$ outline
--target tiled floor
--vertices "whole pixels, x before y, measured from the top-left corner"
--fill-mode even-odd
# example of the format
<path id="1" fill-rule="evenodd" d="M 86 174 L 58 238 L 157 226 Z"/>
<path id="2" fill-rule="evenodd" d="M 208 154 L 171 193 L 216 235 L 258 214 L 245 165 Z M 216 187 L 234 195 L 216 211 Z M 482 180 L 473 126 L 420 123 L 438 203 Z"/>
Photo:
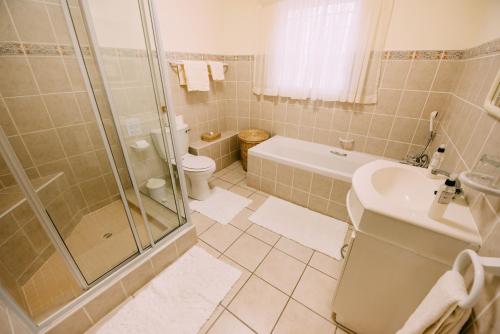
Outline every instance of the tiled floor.
<path id="1" fill-rule="evenodd" d="M 211 180 L 211 185 L 221 187 L 252 199 L 252 203 L 227 225 L 222 225 L 198 213 L 191 214 L 199 236 L 198 244 L 214 256 L 242 270 L 242 276 L 218 307 L 199 333 L 219 334 L 226 333 L 316 333 L 345 334 L 331 322 L 331 303 L 336 286 L 339 264 L 337 260 L 308 248 L 249 221 L 248 216 L 262 204 L 268 195 L 247 186 L 245 182 L 245 173 L 242 169 L 240 163 L 236 163 L 216 173 Z"/>
<path id="2" fill-rule="evenodd" d="M 84 216 L 80 222 L 65 241 L 69 249 L 86 280 L 90 282 L 96 279 L 137 252 L 137 248 L 121 201 L 117 200 L 99 209 Z M 30 314 L 36 319 L 42 319 L 53 311 L 81 294 L 82 290 L 68 270 L 61 256 L 57 253 L 53 253 L 47 260 L 22 287 L 24 298 Z M 178 225 L 177 216 L 172 214 L 174 219 L 162 224 L 151 221 L 150 225 L 154 239 L 163 235 L 168 231 L 173 230 Z M 141 214 L 136 210 L 132 208 L 131 212 L 141 240 L 145 246 L 149 244 L 149 240 Z M 107 233 L 112 235 L 108 238 L 103 237 Z M 172 226 L 165 226 L 168 222 Z M 167 216 L 164 211 L 163 216 Z"/>

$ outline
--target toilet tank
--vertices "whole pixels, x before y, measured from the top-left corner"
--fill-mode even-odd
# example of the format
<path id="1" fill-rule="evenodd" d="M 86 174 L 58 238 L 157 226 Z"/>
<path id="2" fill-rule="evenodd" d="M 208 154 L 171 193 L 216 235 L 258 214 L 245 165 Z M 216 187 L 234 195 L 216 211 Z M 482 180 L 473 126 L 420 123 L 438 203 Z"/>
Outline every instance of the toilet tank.
<path id="1" fill-rule="evenodd" d="M 189 147 L 189 136 L 188 134 L 189 130 L 187 124 L 184 123 L 176 128 L 176 137 L 180 152 L 181 156 L 185 155 L 188 151 Z M 154 146 L 157 152 L 163 160 L 166 160 L 165 149 L 161 130 L 160 128 L 151 130 L 151 135 Z M 172 159 L 174 157 L 173 146 L 171 140 L 169 127 L 165 127 L 165 132 L 167 136 L 167 140 L 169 148 L 169 155 Z"/>

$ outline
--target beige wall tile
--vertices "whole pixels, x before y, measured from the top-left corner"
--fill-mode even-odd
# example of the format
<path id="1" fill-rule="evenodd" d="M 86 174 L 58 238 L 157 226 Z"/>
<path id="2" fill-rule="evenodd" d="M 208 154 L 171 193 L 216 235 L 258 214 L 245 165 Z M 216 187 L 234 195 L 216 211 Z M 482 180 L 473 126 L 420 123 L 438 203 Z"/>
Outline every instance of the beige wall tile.
<path id="1" fill-rule="evenodd" d="M 435 76 L 437 67 L 439 62 L 438 60 L 414 60 L 409 73 L 406 85 L 406 89 L 429 90 Z"/>
<path id="2" fill-rule="evenodd" d="M 406 118 L 402 118 L 396 117 L 393 125 L 391 133 L 389 139 L 397 141 L 406 142 L 410 142 L 413 137 L 418 121 L 415 119 Z"/>
<path id="3" fill-rule="evenodd" d="M 7 4 L 14 20 L 14 23 L 22 41 L 30 42 L 51 43 L 55 42 L 55 38 L 52 32 L 50 22 L 44 4 L 38 2 L 27 0 L 8 0 Z"/>
<path id="4" fill-rule="evenodd" d="M 396 60 L 392 61 L 387 61 L 385 65 L 385 69 L 383 75 L 381 85 L 382 88 L 402 88 L 408 73 L 410 66 L 410 61 L 406 60 Z"/>
<path id="5" fill-rule="evenodd" d="M 121 280 L 128 296 L 133 294 L 142 287 L 150 281 L 155 275 L 152 263 L 148 260 L 135 269 L 126 276 Z"/>
<path id="6" fill-rule="evenodd" d="M 60 143 L 59 139 L 55 130 L 46 130 L 38 132 L 29 134 L 22 135 L 22 138 L 31 156 L 36 164 L 41 164 L 60 159 L 64 158 L 64 152 Z"/>
<path id="7" fill-rule="evenodd" d="M 42 99 L 38 96 L 27 96 L 29 97 L 6 98 L 5 102 L 7 106 L 19 132 L 23 133 L 47 129 L 52 127 L 51 119 L 43 104 Z"/>
<path id="8" fill-rule="evenodd" d="M 370 123 L 372 116 L 372 114 L 364 113 L 356 113 L 356 112 L 352 114 L 352 117 L 349 131 L 354 134 L 365 135 L 367 134 Z"/>
<path id="9" fill-rule="evenodd" d="M 331 178 L 329 177 L 314 173 L 313 175 L 311 189 L 311 194 L 327 199 L 330 197 L 332 186 L 333 183 Z"/>
<path id="10" fill-rule="evenodd" d="M 30 56 L 28 58 L 31 65 L 40 90 L 43 93 L 47 93 L 68 92 L 72 90 L 70 83 L 68 79 L 62 59 L 59 57 L 36 57 Z"/>
<path id="11" fill-rule="evenodd" d="M 47 107 L 48 111 L 55 126 L 65 126 L 74 124 L 82 122 L 83 120 L 82 116 L 81 116 L 77 102 L 73 93 L 68 93 L 66 94 L 56 94 L 44 95 L 43 98 Z"/>
<path id="12" fill-rule="evenodd" d="M 7 11 L 6 5 L 3 1 L 0 4 L 0 41 L 17 41 L 18 39 L 14 29 L 14 25 L 10 18 Z"/>
<path id="13" fill-rule="evenodd" d="M 382 138 L 386 139 L 389 135 L 394 117 L 385 115 L 379 115 L 375 114 L 372 118 L 368 135 L 374 137 Z M 377 151 L 372 151 L 375 152 Z M 383 155 L 383 150 L 382 153 Z"/>
<path id="14" fill-rule="evenodd" d="M 60 128 L 57 130 L 63 145 L 64 150 L 68 156 L 71 156 L 91 151 L 93 147 L 87 132 L 85 125 L 74 125 L 76 126 L 71 126 Z"/>
<path id="15" fill-rule="evenodd" d="M 80 309 L 65 319 L 64 321 L 57 325 L 52 329 L 47 332 L 50 334 L 57 334 L 78 333 L 83 333 L 93 325 L 90 320 L 82 309 Z"/>
<path id="16" fill-rule="evenodd" d="M 17 96 L 32 95 L 37 93 L 37 88 L 32 74 L 27 61 L 24 57 L 10 56 L 0 57 L 0 73 L 3 73 L 0 77 L 0 92 L 3 97 Z"/>
<path id="17" fill-rule="evenodd" d="M 85 309 L 94 322 L 98 321 L 110 312 L 125 300 L 127 296 L 125 294 L 123 290 L 120 282 L 115 283 L 115 284 L 108 288 L 95 298 L 85 305 Z"/>
<path id="18" fill-rule="evenodd" d="M 160 273 L 163 270 L 177 259 L 178 255 L 175 243 L 173 243 L 168 245 L 153 256 L 151 260 L 156 274 Z"/>
<path id="19" fill-rule="evenodd" d="M 385 89 L 379 89 L 379 95 L 377 105 L 374 112 L 378 114 L 385 114 L 392 115 L 396 112 L 399 102 L 401 95 L 401 91 L 392 89 L 391 90 Z"/>
<path id="20" fill-rule="evenodd" d="M 296 188 L 303 191 L 308 192 L 310 191 L 312 177 L 312 173 L 298 168 L 294 168 L 293 173 L 293 188 Z"/>
<path id="21" fill-rule="evenodd" d="M 398 116 L 404 117 L 419 118 L 423 110 L 424 105 L 427 99 L 428 92 L 416 91 L 404 91 L 397 113 Z"/>
<path id="22" fill-rule="evenodd" d="M 391 141 L 389 141 L 386 148 L 384 155 L 385 156 L 394 159 L 400 159 L 404 158 L 409 148 L 409 144 Z"/>

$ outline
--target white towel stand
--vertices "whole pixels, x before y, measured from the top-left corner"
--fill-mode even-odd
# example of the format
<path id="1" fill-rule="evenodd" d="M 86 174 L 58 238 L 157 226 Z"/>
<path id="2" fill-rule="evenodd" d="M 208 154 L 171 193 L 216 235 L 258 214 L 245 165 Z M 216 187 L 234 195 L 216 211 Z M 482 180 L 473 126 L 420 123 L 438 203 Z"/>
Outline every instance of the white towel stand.
<path id="1" fill-rule="evenodd" d="M 469 249 L 467 249 L 459 253 L 454 262 L 453 269 L 458 272 L 465 270 L 467 263 L 467 258 L 471 261 L 473 268 L 474 275 L 473 279 L 473 283 L 468 296 L 462 301 L 457 304 L 462 308 L 472 308 L 475 304 L 484 285 L 484 271 L 486 271 L 500 277 L 500 258 L 488 257 L 481 257 L 475 252 Z"/>

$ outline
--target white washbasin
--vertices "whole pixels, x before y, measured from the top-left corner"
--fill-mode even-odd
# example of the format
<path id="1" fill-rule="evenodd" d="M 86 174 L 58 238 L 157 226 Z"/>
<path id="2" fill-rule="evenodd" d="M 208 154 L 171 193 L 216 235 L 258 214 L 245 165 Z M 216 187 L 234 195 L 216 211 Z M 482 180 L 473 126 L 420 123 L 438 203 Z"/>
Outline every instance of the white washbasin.
<path id="1" fill-rule="evenodd" d="M 429 207 L 432 201 L 432 192 L 434 188 L 434 183 L 429 184 L 430 188 L 422 186 L 421 173 L 417 170 L 402 168 L 398 166 L 389 166 L 374 171 L 371 177 L 371 182 L 374 190 L 387 200 L 400 206 L 404 206 L 410 209 L 418 208 L 424 210 Z"/>
<path id="2" fill-rule="evenodd" d="M 356 170 L 352 180 L 352 188 L 347 200 L 348 211 L 355 227 L 362 231 L 399 244 L 412 245 L 417 248 L 424 249 L 430 247 L 434 250 L 443 247 L 443 258 L 454 257 L 456 250 L 466 247 L 476 249 L 481 243 L 481 239 L 472 215 L 465 201 L 461 203 L 453 202 L 449 204 L 445 213 L 441 219 L 436 220 L 429 217 L 428 212 L 434 198 L 434 192 L 444 182 L 444 178 L 432 179 L 427 176 L 425 169 L 402 164 L 393 161 L 377 160 L 366 164 Z"/>

